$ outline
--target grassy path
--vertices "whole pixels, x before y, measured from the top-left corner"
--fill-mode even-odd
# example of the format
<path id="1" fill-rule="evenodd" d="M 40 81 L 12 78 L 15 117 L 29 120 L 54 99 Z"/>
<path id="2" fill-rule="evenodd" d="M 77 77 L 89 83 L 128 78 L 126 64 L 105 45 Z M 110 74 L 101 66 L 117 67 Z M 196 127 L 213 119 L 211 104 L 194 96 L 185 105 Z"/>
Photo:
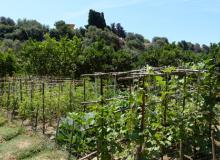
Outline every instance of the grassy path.
<path id="1" fill-rule="evenodd" d="M 15 123 L 8 123 L 6 119 L 2 116 L 0 114 L 0 160 L 23 160 L 21 159 L 28 160 L 67 160 L 67 153 L 63 151 L 56 149 L 56 148 L 52 142 L 45 137 L 41 135 L 31 133 L 30 130 L 28 133 L 26 130 Z"/>

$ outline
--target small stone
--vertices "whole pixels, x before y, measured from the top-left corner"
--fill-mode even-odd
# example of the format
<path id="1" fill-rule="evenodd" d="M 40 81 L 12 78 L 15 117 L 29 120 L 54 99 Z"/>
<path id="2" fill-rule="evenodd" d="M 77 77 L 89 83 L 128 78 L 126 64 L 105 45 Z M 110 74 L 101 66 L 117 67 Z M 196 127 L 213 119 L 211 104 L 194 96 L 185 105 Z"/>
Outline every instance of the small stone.
<path id="1" fill-rule="evenodd" d="M 55 129 L 52 127 L 48 127 L 46 130 L 45 134 L 48 135 L 55 135 L 56 133 Z"/>
<path id="2" fill-rule="evenodd" d="M 54 140 L 55 138 L 55 136 L 51 136 L 50 139 L 50 140 Z"/>
<path id="3" fill-rule="evenodd" d="M 30 121 L 31 120 L 27 119 L 23 121 L 23 125 L 26 126 L 30 125 Z"/>

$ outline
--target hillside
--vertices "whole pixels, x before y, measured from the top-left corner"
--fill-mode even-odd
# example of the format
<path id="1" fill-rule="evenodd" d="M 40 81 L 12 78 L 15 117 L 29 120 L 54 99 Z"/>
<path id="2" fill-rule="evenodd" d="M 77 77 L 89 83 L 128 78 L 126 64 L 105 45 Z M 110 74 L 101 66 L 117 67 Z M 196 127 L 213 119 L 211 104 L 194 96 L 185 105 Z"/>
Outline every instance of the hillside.
<path id="1" fill-rule="evenodd" d="M 194 63 L 213 58 L 219 67 L 220 59 L 220 44 L 211 43 L 210 45 L 204 45 L 183 40 L 179 42 L 169 42 L 168 38 L 164 37 L 154 37 L 151 41 L 140 34 L 130 32 L 125 30 L 120 23 L 106 24 L 104 13 L 100 13 L 90 9 L 88 19 L 88 24 L 83 27 L 76 28 L 62 20 L 55 22 L 53 29 L 35 20 L 19 19 L 16 23 L 12 18 L 0 17 L 0 77 L 18 75 L 32 75 L 66 77 L 72 77 L 79 78 L 80 75 L 87 73 L 118 71 L 123 71 L 141 68 L 147 65 L 156 66 L 179 66 L 184 63 Z"/>

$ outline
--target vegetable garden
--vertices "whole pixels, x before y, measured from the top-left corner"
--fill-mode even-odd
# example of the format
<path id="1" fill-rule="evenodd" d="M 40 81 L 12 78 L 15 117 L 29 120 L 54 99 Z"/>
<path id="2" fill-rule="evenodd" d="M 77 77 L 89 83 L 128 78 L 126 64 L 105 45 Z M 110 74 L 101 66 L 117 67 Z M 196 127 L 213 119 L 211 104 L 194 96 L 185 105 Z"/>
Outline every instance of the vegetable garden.
<path id="1" fill-rule="evenodd" d="M 96 157 L 101 160 L 120 159 L 135 159 L 139 160 L 166 159 L 218 159 L 220 151 L 218 146 L 219 136 L 219 112 L 220 114 L 219 93 L 220 86 L 219 79 L 219 71 L 209 60 L 203 63 L 195 64 L 186 64 L 180 68 L 170 67 L 164 67 L 156 68 L 148 66 L 140 70 L 135 70 L 124 72 L 85 74 L 81 76 L 81 80 L 46 78 L 2 78 L 0 84 L 0 102 L 1 110 L 6 113 L 10 121 L 18 117 L 24 121 L 28 119 L 33 130 L 47 132 L 47 127 L 54 124 L 56 132 L 55 139 L 57 143 L 69 152 L 69 158 L 86 159 L 90 159 Z"/>

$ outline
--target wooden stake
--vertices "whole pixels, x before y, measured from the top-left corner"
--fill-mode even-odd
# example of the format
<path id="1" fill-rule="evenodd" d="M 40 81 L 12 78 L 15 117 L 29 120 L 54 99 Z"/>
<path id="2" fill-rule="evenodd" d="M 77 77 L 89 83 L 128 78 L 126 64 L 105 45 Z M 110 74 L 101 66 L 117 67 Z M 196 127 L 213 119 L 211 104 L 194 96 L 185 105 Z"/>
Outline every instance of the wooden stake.
<path id="1" fill-rule="evenodd" d="M 214 133 L 212 129 L 211 133 L 212 147 L 212 159 L 215 160 L 216 160 L 216 150 L 215 146 Z"/>
<path id="2" fill-rule="evenodd" d="M 11 118 L 11 122 L 12 122 L 15 115 L 16 106 L 17 100 L 15 97 L 15 83 L 13 80 L 12 87 L 12 94 L 13 100 L 12 107 Z"/>
<path id="3" fill-rule="evenodd" d="M 10 88 L 11 90 L 10 84 L 10 80 L 8 83 L 8 91 L 7 104 L 6 108 L 7 112 L 7 119 L 8 117 L 9 112 L 10 98 L 10 91 L 11 93 Z"/>
<path id="4" fill-rule="evenodd" d="M 33 120 L 34 114 L 33 101 L 33 95 L 34 85 L 32 80 L 31 84 L 31 88 L 30 97 L 30 101 L 31 105 L 30 103 L 31 107 L 31 116 L 32 130 L 34 128 L 34 124 Z"/>
<path id="5" fill-rule="evenodd" d="M 55 139 L 55 143 L 57 143 L 57 137 L 58 135 L 60 122 L 61 118 L 59 117 L 57 122 L 56 131 Z"/>
<path id="6" fill-rule="evenodd" d="M 182 112 L 182 116 L 184 116 L 184 112 L 186 103 L 186 94 L 185 96 L 186 92 L 186 74 L 184 77 L 183 95 L 184 93 L 183 97 Z M 184 156 L 183 149 L 183 139 L 181 136 L 180 145 L 180 153 L 179 157 L 180 155 L 180 160 L 183 160 Z M 180 129 L 182 133 L 184 132 L 183 129 L 183 122 L 181 122 L 181 128 Z"/>
<path id="7" fill-rule="evenodd" d="M 72 96 L 71 91 L 72 87 L 71 86 L 71 81 L 69 84 L 69 110 L 68 108 L 69 112 L 71 112 L 72 106 Z"/>
<path id="8" fill-rule="evenodd" d="M 35 118 L 35 133 L 37 131 L 38 121 L 38 114 L 39 110 L 37 106 L 37 108 Z"/>
<path id="9" fill-rule="evenodd" d="M 84 97 L 83 98 L 85 103 L 86 99 L 86 82 L 84 78 L 83 81 L 83 95 Z M 85 113 L 85 105 L 83 105 L 83 110 Z"/>
<path id="10" fill-rule="evenodd" d="M 20 89 L 20 101 L 21 103 L 23 99 L 22 86 L 22 81 L 23 80 L 19 79 Z"/>
<path id="11" fill-rule="evenodd" d="M 42 82 L 42 110 L 43 114 L 42 112 L 43 118 L 43 134 L 45 134 L 45 107 L 44 103 L 45 99 L 45 94 L 44 96 L 45 92 L 44 94 L 45 90 L 45 84 L 46 83 Z"/>
<path id="12" fill-rule="evenodd" d="M 73 134 L 74 122 L 73 123 L 71 127 L 71 137 L 69 145 L 69 152 L 68 159 L 70 159 L 72 154 L 72 148 Z"/>
<path id="13" fill-rule="evenodd" d="M 144 133 L 145 123 L 145 102 L 146 104 L 145 99 L 145 78 L 143 78 L 142 86 L 143 88 L 142 100 L 141 111 L 141 117 L 142 115 L 141 120 L 141 122 L 140 131 L 143 137 L 140 138 L 144 138 L 143 133 Z M 141 143 L 137 146 L 136 151 L 136 160 L 141 160 L 142 156 L 143 146 L 143 140 L 141 140 Z"/>

